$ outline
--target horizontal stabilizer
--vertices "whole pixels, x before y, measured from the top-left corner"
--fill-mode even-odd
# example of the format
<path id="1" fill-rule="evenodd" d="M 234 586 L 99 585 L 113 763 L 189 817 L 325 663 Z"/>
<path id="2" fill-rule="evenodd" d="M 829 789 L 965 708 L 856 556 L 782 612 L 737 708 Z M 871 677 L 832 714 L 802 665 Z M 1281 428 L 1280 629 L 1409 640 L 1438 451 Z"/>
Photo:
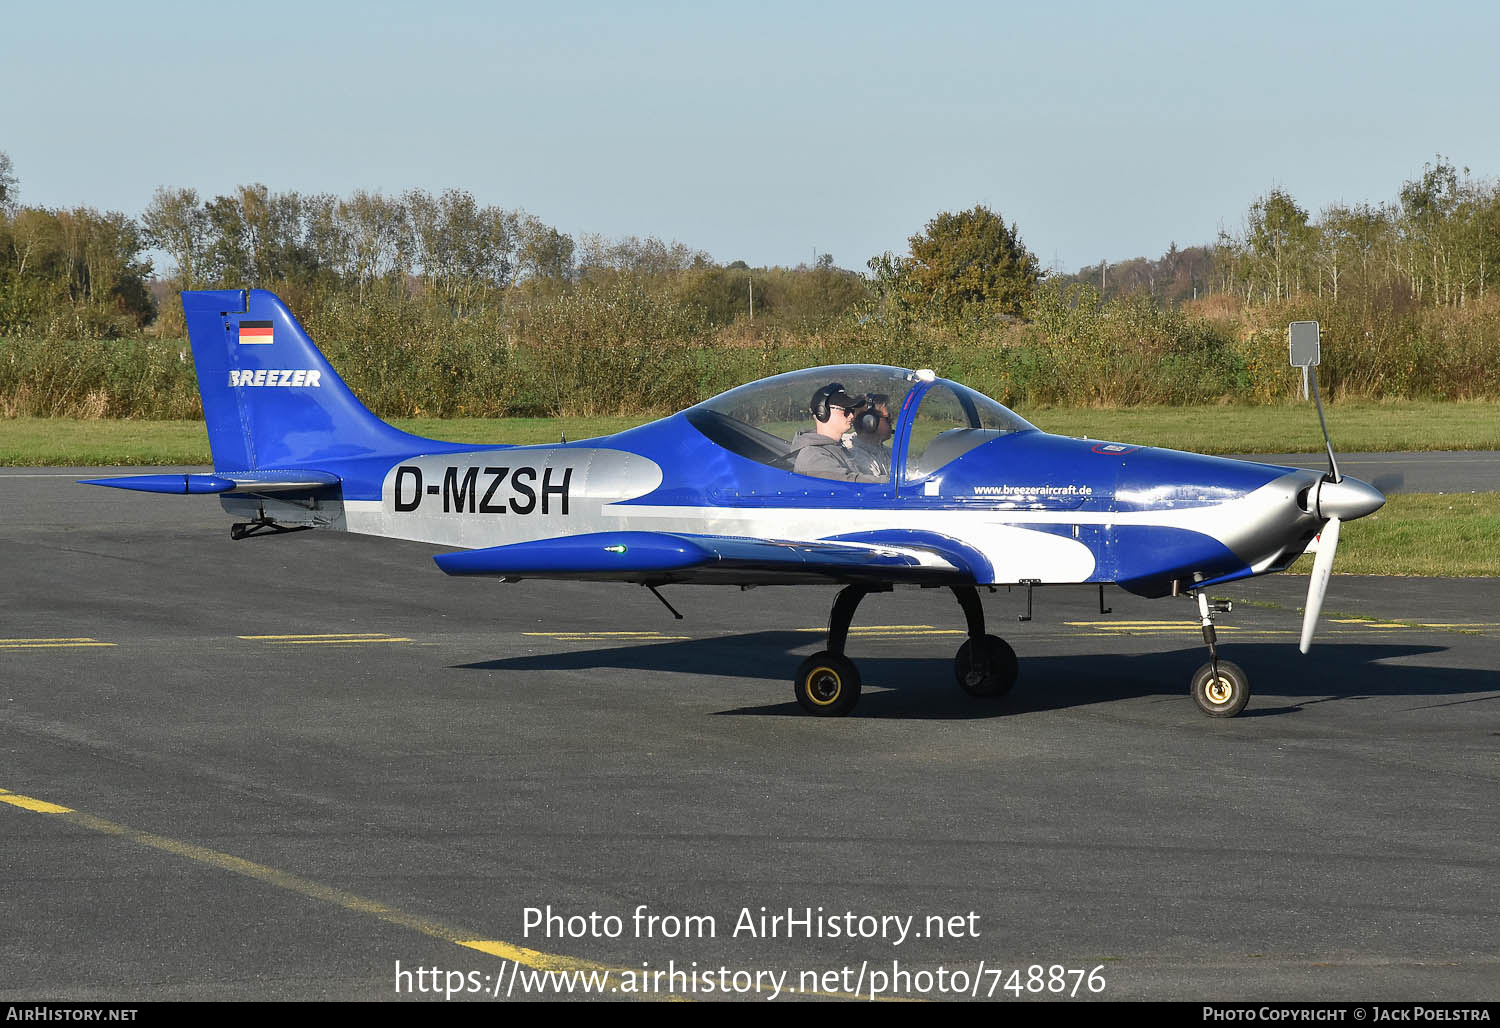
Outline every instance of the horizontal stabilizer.
<path id="1" fill-rule="evenodd" d="M 204 474 L 161 474 L 113 477 L 89 480 L 81 480 L 79 484 L 89 484 L 145 492 L 173 494 L 271 493 L 306 493 L 336 486 L 341 482 L 338 475 L 320 471 L 296 470 L 286 471 L 258 470 Z"/>
<path id="2" fill-rule="evenodd" d="M 437 565 L 449 575 L 480 575 L 521 578 L 770 584 L 802 582 L 913 582 L 936 583 L 967 581 L 968 576 L 942 557 L 919 549 L 842 542 L 769 540 L 723 536 L 624 531 L 544 539 L 435 556 Z"/>

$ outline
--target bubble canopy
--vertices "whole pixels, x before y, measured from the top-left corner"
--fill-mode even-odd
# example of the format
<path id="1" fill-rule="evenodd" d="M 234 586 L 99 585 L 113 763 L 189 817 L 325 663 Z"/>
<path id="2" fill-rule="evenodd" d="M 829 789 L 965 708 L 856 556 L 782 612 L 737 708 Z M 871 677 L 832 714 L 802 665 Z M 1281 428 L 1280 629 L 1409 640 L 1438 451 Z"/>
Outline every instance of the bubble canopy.
<path id="1" fill-rule="evenodd" d="M 927 373 L 889 366 L 848 364 L 813 368 L 775 376 L 732 389 L 686 410 L 687 421 L 717 444 L 749 459 L 790 471 L 794 436 L 814 426 L 811 406 L 815 392 L 836 383 L 854 398 L 873 397 L 876 404 L 886 406 L 894 420 L 895 442 L 911 449 L 904 480 L 920 479 L 978 445 L 1010 432 L 1033 430 L 1033 426 L 997 402 L 972 389 Z"/>

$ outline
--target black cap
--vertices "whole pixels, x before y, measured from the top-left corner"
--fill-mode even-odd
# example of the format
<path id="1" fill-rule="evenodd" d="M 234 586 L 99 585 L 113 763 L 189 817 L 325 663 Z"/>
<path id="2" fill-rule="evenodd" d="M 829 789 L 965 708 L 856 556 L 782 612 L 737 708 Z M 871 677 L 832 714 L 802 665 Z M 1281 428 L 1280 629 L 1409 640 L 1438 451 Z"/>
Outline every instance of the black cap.
<path id="1" fill-rule="evenodd" d="M 827 420 L 829 407 L 837 407 L 852 411 L 862 408 L 866 402 L 864 396 L 854 397 L 847 393 L 842 383 L 834 382 L 819 389 L 812 395 L 811 410 L 819 420 Z"/>

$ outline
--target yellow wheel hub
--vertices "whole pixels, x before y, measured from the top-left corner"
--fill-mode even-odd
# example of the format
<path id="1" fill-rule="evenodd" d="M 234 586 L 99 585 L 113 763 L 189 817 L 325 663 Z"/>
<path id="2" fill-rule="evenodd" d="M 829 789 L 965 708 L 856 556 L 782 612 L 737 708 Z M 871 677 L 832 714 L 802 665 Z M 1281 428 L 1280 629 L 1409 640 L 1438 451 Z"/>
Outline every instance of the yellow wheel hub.
<path id="1" fill-rule="evenodd" d="M 1225 704 L 1231 699 L 1234 693 L 1233 682 L 1221 674 L 1210 679 L 1206 687 L 1205 692 L 1208 699 L 1215 704 Z"/>
<path id="2" fill-rule="evenodd" d="M 820 706 L 828 706 L 837 701 L 842 689 L 841 678 L 833 668 L 819 667 L 812 670 L 806 678 L 806 694 L 811 701 Z"/>

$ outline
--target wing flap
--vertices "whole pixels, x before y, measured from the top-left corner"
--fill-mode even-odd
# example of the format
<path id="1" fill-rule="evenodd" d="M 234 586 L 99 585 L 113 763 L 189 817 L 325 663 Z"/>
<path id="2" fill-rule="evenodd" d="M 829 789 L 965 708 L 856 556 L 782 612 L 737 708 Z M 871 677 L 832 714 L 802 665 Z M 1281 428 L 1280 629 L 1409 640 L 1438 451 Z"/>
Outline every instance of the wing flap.
<path id="1" fill-rule="evenodd" d="M 625 531 L 553 538 L 439 555 L 433 559 L 449 575 L 484 575 L 514 579 L 533 578 L 630 581 L 650 583 L 691 582 L 734 584 L 788 584 L 808 582 L 872 582 L 942 584 L 971 581 L 968 573 L 940 555 L 925 549 L 850 542 L 771 540 L 724 536 Z"/>

